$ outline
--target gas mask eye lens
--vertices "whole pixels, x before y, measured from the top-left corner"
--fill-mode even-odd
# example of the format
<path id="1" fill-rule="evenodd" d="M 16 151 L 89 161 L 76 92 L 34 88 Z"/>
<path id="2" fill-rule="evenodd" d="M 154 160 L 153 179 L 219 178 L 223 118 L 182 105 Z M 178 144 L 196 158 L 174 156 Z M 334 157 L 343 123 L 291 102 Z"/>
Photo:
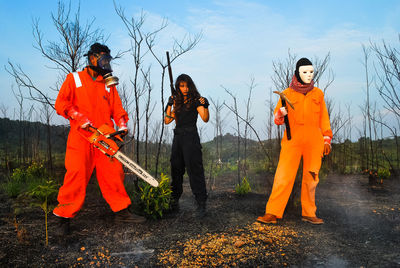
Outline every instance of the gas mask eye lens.
<path id="1" fill-rule="evenodd" d="M 98 55 L 100 56 L 97 61 L 97 66 L 105 70 L 109 70 L 112 71 L 110 63 L 112 59 L 112 57 L 110 55 L 106 54 L 102 55 Z"/>

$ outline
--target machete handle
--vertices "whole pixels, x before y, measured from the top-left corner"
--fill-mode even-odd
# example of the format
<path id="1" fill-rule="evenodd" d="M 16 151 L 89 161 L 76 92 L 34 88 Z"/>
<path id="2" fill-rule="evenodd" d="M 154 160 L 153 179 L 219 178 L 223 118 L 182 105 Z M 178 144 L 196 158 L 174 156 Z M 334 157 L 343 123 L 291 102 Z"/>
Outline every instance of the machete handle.
<path id="1" fill-rule="evenodd" d="M 289 121 L 288 116 L 288 115 L 287 113 L 284 117 L 284 120 L 286 129 L 287 139 L 290 140 L 291 140 L 291 134 Z M 288 110 L 287 107 L 286 102 L 282 97 L 281 100 L 282 107 L 285 107 L 287 111 Z"/>

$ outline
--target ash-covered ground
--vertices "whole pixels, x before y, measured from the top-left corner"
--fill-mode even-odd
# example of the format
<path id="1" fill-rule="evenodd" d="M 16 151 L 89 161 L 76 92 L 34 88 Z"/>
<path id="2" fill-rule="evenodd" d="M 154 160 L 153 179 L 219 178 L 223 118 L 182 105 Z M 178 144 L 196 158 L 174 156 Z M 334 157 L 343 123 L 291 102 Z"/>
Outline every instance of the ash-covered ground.
<path id="1" fill-rule="evenodd" d="M 186 179 L 184 194 L 181 200 L 181 211 L 176 216 L 157 220 L 149 220 L 144 224 L 114 224 L 113 215 L 94 184 L 89 185 L 85 206 L 72 223 L 73 234 L 64 238 L 55 237 L 56 218 L 49 216 L 49 246 L 45 247 L 44 225 L 43 212 L 38 209 L 27 209 L 14 218 L 12 203 L 3 193 L 0 197 L 0 267 L 74 267 L 78 266 L 93 267 L 168 267 L 172 266 L 187 267 L 205 266 L 276 267 L 286 266 L 293 267 L 400 267 L 400 179 L 386 180 L 383 185 L 368 186 L 368 177 L 356 176 L 329 175 L 317 188 L 318 215 L 325 220 L 325 225 L 315 226 L 301 221 L 301 207 L 291 208 L 286 211 L 283 219 L 276 225 L 262 225 L 254 222 L 257 216 L 263 215 L 269 189 L 261 189 L 242 197 L 235 195 L 233 187 L 223 186 L 218 187 L 209 193 L 208 216 L 200 221 L 195 216 L 195 205 Z M 265 178 L 259 177 L 260 185 Z"/>

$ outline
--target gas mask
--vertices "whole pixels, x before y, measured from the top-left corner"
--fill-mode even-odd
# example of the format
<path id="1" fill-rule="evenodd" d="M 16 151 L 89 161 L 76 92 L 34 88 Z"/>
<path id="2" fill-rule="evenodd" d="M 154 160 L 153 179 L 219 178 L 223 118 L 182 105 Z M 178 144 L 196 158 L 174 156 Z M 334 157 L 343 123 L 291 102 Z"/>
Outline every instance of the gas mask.
<path id="1" fill-rule="evenodd" d="M 113 86 L 118 85 L 119 81 L 119 79 L 115 76 L 113 76 L 112 71 L 112 69 L 110 63 L 113 58 L 108 54 L 101 54 L 97 57 L 97 66 L 90 65 L 89 67 L 101 75 L 102 75 L 105 81 L 106 86 L 109 87 Z"/>

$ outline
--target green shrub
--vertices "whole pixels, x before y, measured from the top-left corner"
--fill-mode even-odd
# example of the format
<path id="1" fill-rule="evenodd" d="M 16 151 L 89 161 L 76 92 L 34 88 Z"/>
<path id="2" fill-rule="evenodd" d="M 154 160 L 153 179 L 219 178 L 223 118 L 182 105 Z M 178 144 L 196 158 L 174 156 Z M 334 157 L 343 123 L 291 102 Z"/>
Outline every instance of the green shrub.
<path id="1" fill-rule="evenodd" d="M 388 169 L 384 168 L 379 168 L 377 174 L 379 179 L 384 180 L 388 179 L 391 175 L 390 171 Z"/>
<path id="2" fill-rule="evenodd" d="M 11 176 L 2 186 L 2 188 L 7 195 L 12 198 L 15 198 L 26 190 L 26 179 L 27 175 L 26 174 L 26 170 L 25 170 L 21 168 L 16 168 Z"/>
<path id="3" fill-rule="evenodd" d="M 3 184 L 1 188 L 2 188 L 7 195 L 12 198 L 15 198 L 22 194 L 35 188 L 43 183 L 48 180 L 49 176 L 45 167 L 41 164 L 36 163 L 32 163 L 29 167 L 25 168 L 16 168 L 7 182 Z"/>
<path id="4" fill-rule="evenodd" d="M 147 183 L 141 180 L 138 183 L 138 187 L 134 189 L 128 189 L 134 193 L 132 193 L 134 202 L 134 210 L 140 214 L 143 214 L 154 219 L 160 218 L 163 216 L 163 212 L 170 208 L 171 194 L 170 180 L 167 176 L 162 173 L 161 176 L 161 180 L 158 187 L 153 187 Z"/>
<path id="5" fill-rule="evenodd" d="M 236 185 L 235 188 L 235 192 L 240 195 L 244 195 L 250 192 L 251 190 L 250 184 L 249 183 L 246 178 L 247 177 L 244 177 L 241 183 Z"/>

